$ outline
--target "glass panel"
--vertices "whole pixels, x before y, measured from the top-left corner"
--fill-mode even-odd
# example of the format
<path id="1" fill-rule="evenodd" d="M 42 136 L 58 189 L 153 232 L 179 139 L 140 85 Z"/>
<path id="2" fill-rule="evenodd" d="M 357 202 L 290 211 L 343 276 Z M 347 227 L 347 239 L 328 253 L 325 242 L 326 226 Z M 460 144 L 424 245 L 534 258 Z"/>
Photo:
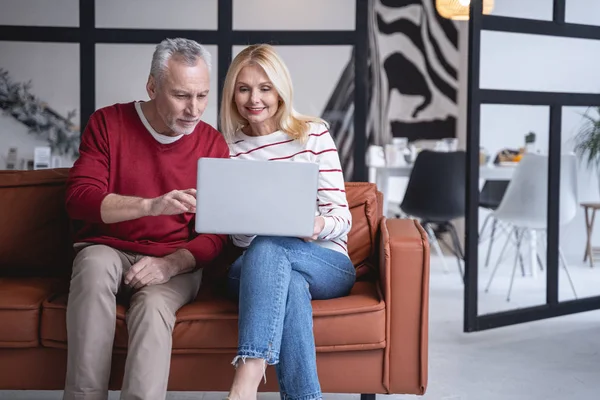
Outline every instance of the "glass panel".
<path id="1" fill-rule="evenodd" d="M 527 0 L 526 4 L 521 0 L 496 0 L 494 3 L 494 8 L 492 12 L 492 15 L 520 18 L 542 20 L 553 20 L 553 0 Z M 586 0 L 577 0 L 580 1 L 588 1 Z"/>
<path id="2" fill-rule="evenodd" d="M 352 176 L 353 143 L 354 139 L 353 124 L 354 69 L 352 53 L 352 46 L 276 46 L 277 53 L 282 57 L 290 72 L 292 78 L 294 90 L 294 109 L 303 114 L 322 117 L 330 123 L 330 131 L 336 142 L 345 176 Z M 234 46 L 233 51 L 234 58 L 245 46 Z"/>
<path id="3" fill-rule="evenodd" d="M 146 85 L 155 45 L 147 45 L 97 44 L 96 49 L 96 107 L 99 108 L 119 102 L 128 102 L 136 100 L 148 100 Z M 217 127 L 217 85 L 216 72 L 218 67 L 217 46 L 205 46 L 212 56 L 211 86 L 209 97 L 209 102 L 202 119 L 213 126 Z"/>
<path id="4" fill-rule="evenodd" d="M 585 0 L 566 0 L 566 13 L 565 18 L 565 22 L 600 26 L 600 2 Z"/>
<path id="5" fill-rule="evenodd" d="M 103 0 L 96 2 L 96 26 L 106 28 L 137 28 L 160 29 L 181 29 L 216 30 L 218 26 L 218 0 L 170 0 L 168 4 L 161 0 Z"/>
<path id="6" fill-rule="evenodd" d="M 277 51 L 287 65 L 292 78 L 294 89 L 294 106 L 300 113 L 309 115 L 322 116 L 326 105 L 333 93 L 344 70 L 350 61 L 352 52 L 352 46 L 276 46 Z M 245 46 L 234 46 L 233 53 L 234 58 Z"/>
<path id="7" fill-rule="evenodd" d="M 0 169 L 6 169 L 9 162 L 9 169 L 28 169 L 28 162 L 33 162 L 35 146 L 51 146 L 52 156 L 56 157 L 54 166 L 71 166 L 74 158 L 73 152 L 78 149 L 79 127 L 79 92 L 80 88 L 79 67 L 79 48 L 77 44 L 7 42 L 0 41 L 0 127 Z M 7 158 L 10 148 L 18 148 L 15 157 Z"/>
<path id="8" fill-rule="evenodd" d="M 545 230 L 533 230 L 545 224 L 547 195 L 547 160 L 544 168 L 537 168 L 537 163 L 521 162 L 528 156 L 525 152 L 547 155 L 549 136 L 549 107 L 491 105 L 482 105 L 481 110 L 481 152 L 479 222 L 479 258 L 478 262 L 479 280 L 479 315 L 538 305 L 546 303 L 546 284 L 545 273 L 539 270 L 537 254 L 545 251 Z M 526 145 L 529 135 L 536 138 L 534 143 Z"/>
<path id="9" fill-rule="evenodd" d="M 560 245 L 565 261 L 559 270 L 559 301 L 566 301 L 574 299 L 574 294 L 569 280 L 570 276 L 578 298 L 600 295 L 600 274 L 598 269 L 600 249 L 600 228 L 597 223 L 592 224 L 591 218 L 596 207 L 600 207 L 599 189 L 600 183 L 598 172 L 593 157 L 592 164 L 588 164 L 589 150 L 584 153 L 576 152 L 574 166 L 576 173 L 569 175 L 567 170 L 563 171 L 565 176 L 561 182 L 561 207 L 564 211 L 565 218 L 561 226 Z M 562 140 L 563 153 L 572 152 L 579 143 L 586 149 L 594 149 L 595 142 L 584 140 L 600 136 L 600 115 L 597 107 L 562 107 Z M 573 180 L 577 181 L 574 187 L 576 196 L 567 196 Z M 590 250 L 593 257 L 589 257 L 587 244 L 588 234 L 590 238 Z M 585 213 L 587 209 L 590 227 L 588 231 Z M 583 116 L 587 115 L 595 121 L 595 125 Z M 561 165 L 561 169 L 569 168 L 569 165 Z M 587 204 L 586 208 L 580 205 Z M 568 266 L 565 271 L 564 265 Z"/>
<path id="10" fill-rule="evenodd" d="M 593 40 L 551 37 L 535 35 L 482 31 L 481 60 L 481 87 L 489 89 L 572 92 L 593 93 L 600 93 L 600 86 L 597 82 L 597 69 L 596 56 L 600 51 L 600 41 Z"/>
<path id="11" fill-rule="evenodd" d="M 238 30 L 355 30 L 355 1 L 341 0 L 330 0 L 326 1 L 316 0 L 292 1 L 270 0 L 233 0 L 233 29 Z"/>
<path id="12" fill-rule="evenodd" d="M 50 1 L 46 0 L 0 0 L 0 25 L 50 26 L 76 27 L 79 26 L 79 0 L 54 0 Z"/>

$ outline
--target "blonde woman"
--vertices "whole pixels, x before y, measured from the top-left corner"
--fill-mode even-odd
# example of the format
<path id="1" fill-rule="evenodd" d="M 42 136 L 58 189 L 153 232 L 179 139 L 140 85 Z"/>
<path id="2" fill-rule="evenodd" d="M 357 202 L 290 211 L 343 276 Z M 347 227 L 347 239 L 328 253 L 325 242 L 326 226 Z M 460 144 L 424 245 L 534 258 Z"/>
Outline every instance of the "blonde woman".
<path id="1" fill-rule="evenodd" d="M 322 395 L 317 373 L 315 345 L 313 331 L 311 299 L 328 299 L 347 295 L 355 282 L 355 271 L 347 252 L 347 235 L 351 227 L 351 218 L 345 193 L 343 176 L 336 147 L 325 122 L 319 118 L 301 115 L 293 109 L 293 87 L 288 70 L 272 46 L 262 44 L 247 47 L 234 58 L 225 80 L 221 108 L 221 129 L 229 145 L 231 159 L 313 162 L 319 164 L 318 214 L 315 218 L 313 236 L 309 238 L 248 236 L 242 235 L 231 236 L 235 245 L 246 250 L 231 266 L 228 277 L 228 289 L 231 295 L 239 298 L 239 335 L 238 352 L 233 362 L 237 371 L 228 397 L 234 400 L 256 399 L 258 386 L 268 365 L 275 365 L 282 398 L 304 400 L 320 399 Z"/>

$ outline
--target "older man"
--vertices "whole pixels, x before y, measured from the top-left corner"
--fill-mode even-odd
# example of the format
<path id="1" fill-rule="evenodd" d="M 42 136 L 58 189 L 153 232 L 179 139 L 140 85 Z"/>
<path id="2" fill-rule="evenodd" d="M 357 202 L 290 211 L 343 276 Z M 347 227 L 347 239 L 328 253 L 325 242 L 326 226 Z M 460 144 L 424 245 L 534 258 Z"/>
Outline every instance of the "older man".
<path id="1" fill-rule="evenodd" d="M 66 205 L 71 218 L 83 222 L 74 244 L 77 254 L 74 262 L 67 310 L 68 360 L 64 399 L 107 399 L 115 325 L 117 292 L 125 292 L 130 298 L 130 306 L 126 314 L 129 342 L 121 399 L 165 399 L 168 380 L 175 314 L 178 309 L 195 298 L 201 281 L 202 267 L 213 260 L 221 251 L 226 238 L 218 235 L 194 235 L 196 162 L 199 157 L 229 157 L 228 147 L 221 134 L 200 119 L 207 105 L 211 59 L 206 49 L 194 41 L 185 39 L 167 39 L 156 47 L 147 84 L 148 101 L 114 105 L 97 110 L 91 117 L 82 137 L 79 158 L 71 170 L 67 188 Z"/>

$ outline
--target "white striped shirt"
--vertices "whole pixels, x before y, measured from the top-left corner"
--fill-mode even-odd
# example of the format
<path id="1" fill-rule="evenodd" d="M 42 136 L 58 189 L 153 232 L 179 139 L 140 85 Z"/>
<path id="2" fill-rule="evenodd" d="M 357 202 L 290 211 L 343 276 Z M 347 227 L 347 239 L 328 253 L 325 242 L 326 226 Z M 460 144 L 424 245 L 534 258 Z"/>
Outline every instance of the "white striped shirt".
<path id="1" fill-rule="evenodd" d="M 229 144 L 232 159 L 260 160 L 278 160 L 312 162 L 319 164 L 319 172 L 317 198 L 317 215 L 324 216 L 325 226 L 315 243 L 323 247 L 347 254 L 347 236 L 352 224 L 352 218 L 347 203 L 343 174 L 336 146 L 326 126 L 319 123 L 311 123 L 308 139 L 305 143 L 290 138 L 286 133 L 279 131 L 264 136 L 248 136 L 240 131 L 236 132 L 233 142 Z M 244 248 L 248 247 L 255 236 L 243 235 L 232 235 L 233 242 L 236 246 Z"/>

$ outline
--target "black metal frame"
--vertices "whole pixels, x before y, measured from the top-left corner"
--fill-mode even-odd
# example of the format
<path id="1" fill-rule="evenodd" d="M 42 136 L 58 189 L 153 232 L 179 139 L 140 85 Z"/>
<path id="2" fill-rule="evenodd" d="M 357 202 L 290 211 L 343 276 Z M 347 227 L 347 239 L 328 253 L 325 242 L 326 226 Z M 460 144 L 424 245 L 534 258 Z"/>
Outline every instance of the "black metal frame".
<path id="1" fill-rule="evenodd" d="M 600 27 L 565 23 L 565 0 L 554 0 L 554 9 L 553 21 L 541 21 L 495 16 L 482 16 L 482 0 L 471 1 L 469 28 L 469 63 L 467 141 L 467 156 L 468 162 L 467 181 L 466 252 L 466 266 L 464 306 L 464 332 L 472 332 L 593 310 L 600 309 L 600 296 L 591 297 L 577 300 L 558 302 L 558 270 L 560 167 L 562 106 L 600 106 L 600 94 L 538 92 L 526 91 L 492 90 L 480 89 L 480 51 L 482 30 L 600 40 Z M 478 315 L 478 230 L 479 176 L 480 112 L 483 104 L 547 105 L 550 110 L 548 183 L 548 212 L 546 304 L 538 306 L 483 315 Z"/>
<path id="2" fill-rule="evenodd" d="M 369 0 L 356 0 L 356 25 L 354 30 L 324 31 L 245 31 L 233 30 L 233 0 L 218 0 L 218 30 L 137 29 L 95 28 L 95 0 L 79 0 L 79 27 L 41 27 L 19 26 L 0 26 L 0 41 L 22 41 L 70 43 L 78 43 L 80 47 L 80 127 L 84 127 L 95 108 L 95 44 L 102 43 L 156 44 L 167 37 L 185 37 L 196 40 L 204 45 L 218 45 L 218 66 L 217 77 L 219 84 L 218 102 L 221 100 L 221 89 L 232 56 L 231 52 L 233 45 L 246 45 L 252 43 L 270 43 L 276 45 L 350 45 L 355 47 L 354 139 L 354 181 L 367 181 L 367 169 L 365 163 L 366 141 L 367 99 L 368 47 L 368 8 Z"/>

